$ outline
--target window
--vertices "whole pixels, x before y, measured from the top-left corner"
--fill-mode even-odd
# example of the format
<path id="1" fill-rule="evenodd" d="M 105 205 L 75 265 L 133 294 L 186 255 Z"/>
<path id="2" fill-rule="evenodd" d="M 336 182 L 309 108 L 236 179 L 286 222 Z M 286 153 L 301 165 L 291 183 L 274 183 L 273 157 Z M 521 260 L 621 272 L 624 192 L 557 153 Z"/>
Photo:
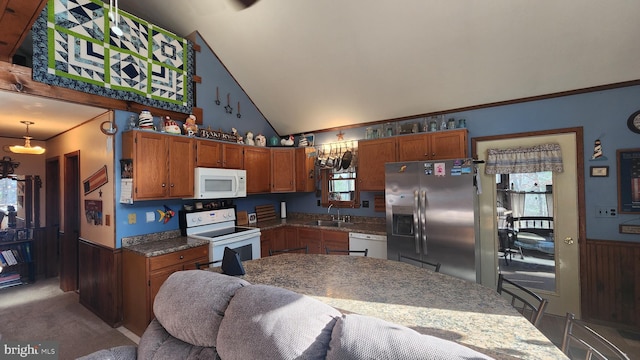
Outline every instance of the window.
<path id="1" fill-rule="evenodd" d="M 11 205 L 15 208 L 17 208 L 17 181 L 10 178 L 4 178 L 0 180 L 0 209 L 6 213 L 7 213 L 7 207 Z"/>
<path id="2" fill-rule="evenodd" d="M 359 207 L 359 195 L 357 189 L 356 173 L 354 168 L 350 168 L 345 170 L 323 169 L 322 172 L 323 187 L 322 196 L 322 202 L 323 206 L 328 206 L 332 204 L 337 207 Z"/>

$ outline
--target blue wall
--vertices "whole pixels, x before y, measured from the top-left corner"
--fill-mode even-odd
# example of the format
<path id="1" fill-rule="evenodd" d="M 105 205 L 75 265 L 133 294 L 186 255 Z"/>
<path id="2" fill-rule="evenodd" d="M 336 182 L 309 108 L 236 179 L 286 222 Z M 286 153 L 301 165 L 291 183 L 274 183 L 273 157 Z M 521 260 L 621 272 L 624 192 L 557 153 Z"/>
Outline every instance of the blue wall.
<path id="1" fill-rule="evenodd" d="M 617 218 L 595 218 L 595 209 L 600 206 L 617 207 L 616 149 L 629 148 L 640 148 L 640 135 L 627 130 L 626 121 L 629 115 L 640 109 L 640 86 L 635 86 L 589 93 L 449 114 L 446 117 L 465 118 L 470 138 L 513 133 L 582 126 L 584 130 L 585 186 L 587 236 L 592 239 L 620 240 L 640 242 L 640 235 L 618 234 L 618 225 L 624 222 L 640 224 L 640 215 L 619 214 Z M 202 50 L 196 57 L 198 75 L 202 77 L 202 83 L 197 85 L 197 106 L 204 109 L 203 126 L 230 132 L 234 126 L 243 137 L 249 131 L 263 134 L 268 138 L 277 134 L 225 68 L 202 40 L 197 38 Z M 178 229 L 178 220 L 174 218 L 166 224 L 157 221 L 145 223 L 145 212 L 161 209 L 166 205 L 177 211 L 186 200 L 136 202 L 132 205 L 116 204 L 116 234 L 118 248 L 122 237 Z M 326 209 L 316 205 L 318 199 L 314 193 L 253 195 L 235 201 L 238 210 L 253 212 L 256 205 L 274 204 L 278 213 L 280 201 L 286 201 L 288 212 L 326 213 Z M 369 201 L 371 207 L 356 209 L 341 209 L 341 213 L 359 216 L 372 216 L 383 217 L 385 213 L 373 212 L 373 198 L 376 193 L 363 192 L 360 199 Z M 589 178 L 589 167 L 594 165 L 609 166 L 610 176 L 605 178 Z M 594 141 L 599 138 L 602 142 L 604 155 L 608 160 L 590 161 Z M 365 127 L 342 130 L 345 140 L 364 139 Z M 316 144 L 335 142 L 337 131 L 316 133 Z M 122 130 L 130 113 L 116 110 L 116 122 Z M 116 134 L 116 161 L 121 158 L 121 133 Z M 224 107 L 227 103 L 226 93 L 230 93 L 233 114 L 226 114 Z M 128 225 L 128 213 L 136 213 L 138 224 Z M 219 89 L 221 105 L 216 105 L 216 85 Z M 241 118 L 236 117 L 238 99 L 241 103 Z M 121 193 L 117 182 L 116 197 Z M 120 172 L 117 166 L 116 179 L 120 178 Z"/>

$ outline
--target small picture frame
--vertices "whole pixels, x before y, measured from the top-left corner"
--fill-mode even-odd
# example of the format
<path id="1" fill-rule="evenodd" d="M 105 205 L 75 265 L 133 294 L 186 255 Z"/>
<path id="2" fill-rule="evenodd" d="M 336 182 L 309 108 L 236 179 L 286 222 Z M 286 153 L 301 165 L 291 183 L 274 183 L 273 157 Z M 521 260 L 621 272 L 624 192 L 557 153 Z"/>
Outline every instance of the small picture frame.
<path id="1" fill-rule="evenodd" d="M 609 166 L 591 166 L 590 169 L 590 177 L 608 177 L 609 175 Z"/>
<path id="2" fill-rule="evenodd" d="M 257 217 L 256 213 L 249 213 L 248 216 L 248 224 L 251 225 L 256 224 L 257 222 Z"/>

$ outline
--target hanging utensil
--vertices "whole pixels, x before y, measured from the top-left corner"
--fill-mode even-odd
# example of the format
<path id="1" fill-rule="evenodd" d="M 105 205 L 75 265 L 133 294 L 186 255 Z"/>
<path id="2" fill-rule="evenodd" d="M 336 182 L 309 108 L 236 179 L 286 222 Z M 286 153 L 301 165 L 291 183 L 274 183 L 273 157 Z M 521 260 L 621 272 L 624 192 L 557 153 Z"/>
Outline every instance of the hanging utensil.
<path id="1" fill-rule="evenodd" d="M 237 118 L 241 118 L 240 107 L 240 103 L 238 100 L 237 107 Z"/>
<path id="2" fill-rule="evenodd" d="M 225 107 L 225 112 L 231 114 L 233 112 L 233 108 L 230 105 L 230 93 L 228 93 L 227 96 L 227 105 Z"/>
<path id="3" fill-rule="evenodd" d="M 216 97 L 215 104 L 219 106 L 221 103 L 219 99 L 219 87 L 216 87 Z"/>
<path id="4" fill-rule="evenodd" d="M 341 166 L 342 157 L 342 153 L 343 147 L 342 149 L 342 144 L 339 145 L 339 150 L 338 150 L 334 166 L 335 171 L 340 170 Z"/>
<path id="5" fill-rule="evenodd" d="M 344 170 L 348 169 L 351 165 L 352 158 L 353 156 L 351 151 L 350 148 L 347 148 L 342 157 L 341 166 Z"/>

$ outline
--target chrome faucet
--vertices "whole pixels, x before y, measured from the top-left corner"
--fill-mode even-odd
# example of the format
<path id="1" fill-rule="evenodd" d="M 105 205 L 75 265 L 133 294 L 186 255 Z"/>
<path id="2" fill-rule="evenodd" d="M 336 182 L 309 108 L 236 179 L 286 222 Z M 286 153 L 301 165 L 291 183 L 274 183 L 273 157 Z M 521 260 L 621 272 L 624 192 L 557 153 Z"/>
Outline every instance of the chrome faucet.
<path id="1" fill-rule="evenodd" d="M 332 214 L 331 217 L 332 221 L 340 221 L 340 212 L 339 208 L 335 208 L 337 209 L 337 220 Z M 328 208 L 327 212 L 330 213 L 330 209 L 332 208 L 334 204 L 330 204 Z"/>

